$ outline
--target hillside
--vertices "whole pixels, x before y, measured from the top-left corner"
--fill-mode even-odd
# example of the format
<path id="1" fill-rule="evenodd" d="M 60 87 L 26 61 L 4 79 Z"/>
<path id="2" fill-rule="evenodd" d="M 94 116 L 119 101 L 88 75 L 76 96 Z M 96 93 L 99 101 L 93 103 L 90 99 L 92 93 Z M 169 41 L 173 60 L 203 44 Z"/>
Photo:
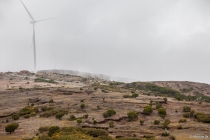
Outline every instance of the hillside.
<path id="1" fill-rule="evenodd" d="M 11 140 L 29 139 L 40 140 L 59 140 L 68 139 L 79 140 L 79 139 L 94 140 L 167 140 L 174 139 L 179 140 L 193 140 L 198 135 L 198 137 L 205 136 L 205 139 L 209 139 L 210 129 L 209 125 L 210 121 L 210 103 L 209 101 L 210 85 L 201 83 L 172 81 L 138 82 L 127 83 L 110 81 L 104 79 L 67 74 L 60 74 L 49 72 L 39 72 L 35 74 L 25 71 L 15 72 L 0 73 L 0 139 Z M 18 128 L 10 134 L 5 132 L 5 126 L 14 122 L 19 124 Z M 58 126 L 60 129 L 51 135 L 49 134 L 51 126 Z M 18 118 L 14 119 L 15 114 Z"/>

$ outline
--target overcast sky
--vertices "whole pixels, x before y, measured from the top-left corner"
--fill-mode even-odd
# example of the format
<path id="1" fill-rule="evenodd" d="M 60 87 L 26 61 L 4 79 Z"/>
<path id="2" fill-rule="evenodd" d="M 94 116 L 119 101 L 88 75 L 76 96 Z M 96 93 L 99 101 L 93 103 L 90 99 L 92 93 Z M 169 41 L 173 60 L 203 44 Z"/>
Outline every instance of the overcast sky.
<path id="1" fill-rule="evenodd" d="M 37 64 L 37 70 L 52 69 L 56 69 L 76 70 L 84 72 L 99 73 L 109 75 L 134 79 L 140 81 L 157 81 L 167 80 L 192 81 L 210 83 L 210 0 L 23 0 L 28 9 L 36 20 L 48 18 L 55 18 L 57 19 L 36 23 Z M 19 0 L 0 0 L 0 71 L 17 71 L 25 69 L 33 72 L 32 24 L 29 23 L 30 18 Z"/>

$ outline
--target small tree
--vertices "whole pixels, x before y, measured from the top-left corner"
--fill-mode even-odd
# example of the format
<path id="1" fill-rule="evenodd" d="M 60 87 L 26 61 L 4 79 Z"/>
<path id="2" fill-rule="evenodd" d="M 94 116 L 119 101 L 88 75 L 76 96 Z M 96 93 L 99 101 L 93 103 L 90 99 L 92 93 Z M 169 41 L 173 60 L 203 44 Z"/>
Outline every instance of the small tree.
<path id="1" fill-rule="evenodd" d="M 105 112 L 103 114 L 104 118 L 106 118 L 112 116 L 116 114 L 116 111 L 113 109 L 111 108 L 109 109 Z"/>
<path id="2" fill-rule="evenodd" d="M 163 122 L 163 126 L 164 130 L 166 128 L 168 128 L 169 123 L 170 125 L 170 120 L 166 119 L 164 123 Z"/>
<path id="3" fill-rule="evenodd" d="M 140 120 L 140 124 L 143 125 L 144 121 L 145 120 Z"/>
<path id="4" fill-rule="evenodd" d="M 114 122 L 112 121 L 109 122 L 109 127 L 112 128 L 114 127 Z"/>
<path id="5" fill-rule="evenodd" d="M 164 115 L 165 117 L 166 113 L 166 109 L 164 108 L 159 108 L 158 111 L 159 116 L 160 115 Z"/>
<path id="6" fill-rule="evenodd" d="M 138 114 L 136 112 L 132 111 L 131 111 L 127 114 L 128 116 L 128 121 L 134 121 L 138 119 Z"/>
<path id="7" fill-rule="evenodd" d="M 13 120 L 18 120 L 19 118 L 19 114 L 13 114 L 12 117 Z"/>
<path id="8" fill-rule="evenodd" d="M 81 104 L 80 107 L 82 109 L 84 109 L 85 105 L 86 104 Z"/>
<path id="9" fill-rule="evenodd" d="M 143 111 L 143 112 L 145 115 L 149 115 L 153 112 L 153 108 L 152 107 L 148 105 L 148 106 L 145 107 Z"/>
<path id="10" fill-rule="evenodd" d="M 154 124 L 157 125 L 161 122 L 158 120 L 154 120 Z"/>
<path id="11" fill-rule="evenodd" d="M 183 112 L 190 112 L 191 110 L 192 109 L 188 106 L 184 106 L 183 108 Z"/>
<path id="12" fill-rule="evenodd" d="M 167 103 L 167 98 L 163 98 L 164 102 Z"/>
<path id="13" fill-rule="evenodd" d="M 5 128 L 5 131 L 10 133 L 10 134 L 16 130 L 19 126 L 19 124 L 17 123 L 10 123 L 12 124 L 8 124 Z"/>
<path id="14" fill-rule="evenodd" d="M 64 114 L 65 113 L 61 112 L 56 114 L 56 118 L 60 120 L 64 115 Z"/>
<path id="15" fill-rule="evenodd" d="M 53 134 L 58 133 L 60 132 L 60 128 L 57 126 L 51 126 L 49 129 L 48 136 L 50 136 L 50 138 Z"/>

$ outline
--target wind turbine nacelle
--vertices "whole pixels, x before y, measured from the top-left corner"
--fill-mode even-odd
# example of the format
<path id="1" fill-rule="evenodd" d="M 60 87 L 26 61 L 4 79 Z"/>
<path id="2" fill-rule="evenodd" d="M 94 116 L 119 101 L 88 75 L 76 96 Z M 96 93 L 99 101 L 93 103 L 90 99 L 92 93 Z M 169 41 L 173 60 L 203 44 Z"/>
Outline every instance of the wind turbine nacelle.
<path id="1" fill-rule="evenodd" d="M 34 21 L 30 21 L 30 24 L 36 23 Z"/>

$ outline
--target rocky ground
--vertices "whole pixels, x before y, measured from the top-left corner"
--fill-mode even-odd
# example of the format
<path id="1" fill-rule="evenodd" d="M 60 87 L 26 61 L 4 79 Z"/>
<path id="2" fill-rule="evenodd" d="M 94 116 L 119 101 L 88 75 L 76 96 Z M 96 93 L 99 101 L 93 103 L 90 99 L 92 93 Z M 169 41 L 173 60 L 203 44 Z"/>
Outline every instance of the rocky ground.
<path id="1" fill-rule="evenodd" d="M 134 135 L 138 138 L 143 138 L 149 135 L 155 136 L 156 140 L 168 140 L 171 138 L 160 136 L 165 131 L 162 127 L 164 120 L 158 115 L 158 111 L 155 108 L 155 101 L 163 102 L 163 97 L 157 96 L 151 96 L 145 95 L 140 91 L 135 91 L 139 96 L 136 98 L 123 98 L 123 95 L 128 94 L 132 94 L 130 90 L 118 86 L 117 89 L 110 88 L 104 92 L 101 86 L 91 85 L 97 82 L 97 85 L 108 86 L 110 82 L 105 80 L 90 78 L 85 78 L 77 76 L 48 73 L 39 73 L 35 75 L 26 71 L 16 73 L 0 73 L 0 140 L 18 139 L 36 137 L 39 133 L 38 129 L 43 126 L 54 126 L 56 125 L 61 127 L 68 126 L 75 126 L 99 128 L 106 129 L 112 137 L 120 136 L 129 137 L 133 137 Z M 206 102 L 200 103 L 196 101 L 178 101 L 173 98 L 167 97 L 168 101 L 162 104 L 167 111 L 166 119 L 170 119 L 169 129 L 167 130 L 170 134 L 175 136 L 177 140 L 193 140 L 192 136 L 196 135 L 209 136 L 210 138 L 210 123 L 204 123 L 196 121 L 194 118 L 186 118 L 187 122 L 185 123 L 178 123 L 179 119 L 183 118 L 183 107 L 188 106 L 195 110 L 195 112 L 202 112 L 210 114 L 210 103 Z M 189 95 L 204 91 L 205 96 L 210 94 L 210 85 L 197 83 L 183 82 L 155 82 L 156 85 L 170 87 Z M 40 116 L 42 106 L 50 106 L 56 108 L 65 108 L 69 113 L 63 116 L 61 120 L 57 119 L 53 116 L 46 118 Z M 39 108 L 39 112 L 33 117 L 27 118 L 21 117 L 17 120 L 12 119 L 12 115 L 28 105 Z M 18 129 L 10 135 L 5 132 L 5 126 L 13 121 L 19 123 Z M 80 125 L 75 121 L 69 121 L 68 119 L 70 115 L 74 115 L 78 118 L 83 116 L 88 113 L 88 118 L 81 121 L 83 121 Z M 154 109 L 151 115 L 144 115 L 143 112 L 144 107 L 149 104 L 152 99 L 153 103 L 152 106 Z M 138 113 L 138 121 L 128 121 L 127 113 L 132 110 Z M 109 108 L 113 108 L 117 113 L 113 116 L 106 118 L 103 117 L 103 113 Z M 47 79 L 53 79 L 54 83 L 42 82 L 36 82 L 34 81 L 37 77 Z M 109 128 L 109 122 L 114 121 L 114 128 Z M 160 120 L 160 125 L 154 125 L 154 120 Z M 144 124 L 140 125 L 139 121 L 140 119 L 144 120 Z M 83 109 L 79 106 L 82 104 L 86 104 Z M 53 99 L 54 103 L 49 103 L 49 99 Z M 180 124 L 183 129 L 176 129 Z M 93 117 L 96 122 L 96 124 L 93 124 Z"/>

